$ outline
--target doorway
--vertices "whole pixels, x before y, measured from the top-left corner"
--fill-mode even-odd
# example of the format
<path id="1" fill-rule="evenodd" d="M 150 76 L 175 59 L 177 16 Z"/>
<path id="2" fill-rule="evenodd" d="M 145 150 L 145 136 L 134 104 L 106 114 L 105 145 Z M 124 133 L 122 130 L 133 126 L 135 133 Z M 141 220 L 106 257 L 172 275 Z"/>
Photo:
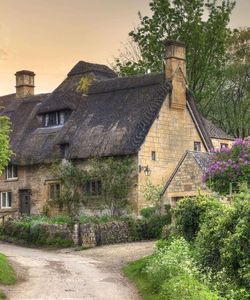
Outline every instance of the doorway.
<path id="1" fill-rule="evenodd" d="M 23 215 L 30 215 L 31 201 L 31 191 L 29 190 L 20 190 L 19 193 L 19 199 L 20 203 L 19 207 L 20 209 L 20 213 Z"/>

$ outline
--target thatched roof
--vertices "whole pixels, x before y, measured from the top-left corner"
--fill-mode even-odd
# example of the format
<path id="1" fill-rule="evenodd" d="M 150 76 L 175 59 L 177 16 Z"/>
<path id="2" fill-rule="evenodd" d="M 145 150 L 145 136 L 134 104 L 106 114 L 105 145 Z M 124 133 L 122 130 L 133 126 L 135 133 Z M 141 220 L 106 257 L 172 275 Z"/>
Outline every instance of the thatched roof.
<path id="1" fill-rule="evenodd" d="M 13 125 L 13 131 L 11 135 L 12 150 L 17 154 L 12 158 L 14 162 L 20 165 L 27 165 L 51 162 L 60 157 L 60 144 L 69 143 L 69 159 L 83 159 L 93 156 L 105 156 L 133 154 L 138 152 L 152 124 L 157 116 L 166 97 L 171 92 L 171 83 L 161 74 L 149 74 L 141 76 L 134 76 L 123 78 L 117 78 L 109 68 L 101 65 L 92 65 L 80 61 L 70 72 L 67 78 L 50 94 L 44 94 L 16 100 L 15 94 L 0 97 L 0 106 L 5 106 L 3 113 L 9 116 Z M 72 112 L 67 122 L 62 126 L 47 128 L 42 128 L 42 115 L 47 112 L 57 111 L 66 109 Z M 207 147 L 211 149 L 211 141 L 209 135 L 195 106 L 192 96 L 188 94 L 188 106 L 197 127 Z"/>

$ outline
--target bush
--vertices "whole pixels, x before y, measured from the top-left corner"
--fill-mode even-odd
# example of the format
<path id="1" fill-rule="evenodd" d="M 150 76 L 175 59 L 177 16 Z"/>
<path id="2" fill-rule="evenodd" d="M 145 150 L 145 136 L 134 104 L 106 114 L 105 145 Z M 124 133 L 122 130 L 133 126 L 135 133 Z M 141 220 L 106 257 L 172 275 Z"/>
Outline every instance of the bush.
<path id="1" fill-rule="evenodd" d="M 178 300 L 182 299 L 189 300 L 221 300 L 225 298 L 220 297 L 215 293 L 210 291 L 208 287 L 198 281 L 198 280 L 191 276 L 186 274 L 181 274 L 183 275 L 176 276 L 171 279 L 163 284 L 162 286 L 160 295 L 161 299 L 170 300 Z"/>
<path id="2" fill-rule="evenodd" d="M 150 218 L 156 214 L 157 210 L 157 208 L 155 207 L 148 207 L 141 209 L 140 213 L 142 217 L 147 219 Z"/>
<path id="3" fill-rule="evenodd" d="M 192 256 L 189 244 L 182 238 L 176 239 L 169 243 L 165 246 L 158 248 L 155 253 L 149 261 L 146 268 L 146 272 L 154 290 L 158 293 L 164 282 L 166 282 L 170 280 L 174 277 L 185 274 L 194 275 L 198 272 L 197 271 Z"/>
<path id="4" fill-rule="evenodd" d="M 229 283 L 238 286 L 238 289 L 245 289 L 250 291 L 250 210 L 249 193 L 247 194 L 243 194 L 235 197 L 231 206 L 225 207 L 222 214 L 218 215 L 213 215 L 213 218 L 207 218 L 205 222 L 203 223 L 195 241 L 196 256 L 204 271 L 212 270 L 213 273 L 222 272 L 226 274 L 225 277 L 228 277 Z M 245 300 L 249 298 L 241 298 Z"/>
<path id="5" fill-rule="evenodd" d="M 234 192 L 238 192 L 240 184 L 250 182 L 250 138 L 244 139 L 246 140 L 237 139 L 231 149 L 225 148 L 220 149 L 215 151 L 210 164 L 205 174 L 204 179 L 209 187 L 214 190 L 222 194 L 229 194 L 229 184 L 232 183 L 232 188 Z"/>
<path id="6" fill-rule="evenodd" d="M 177 206 L 174 210 L 174 215 L 176 219 L 176 226 L 177 232 L 181 235 L 188 241 L 193 241 L 200 229 L 201 224 L 203 223 L 208 213 L 212 212 L 218 214 L 222 212 L 223 208 L 223 204 L 220 203 L 218 199 L 212 197 L 210 196 L 200 195 L 196 197 L 186 198 L 179 201 Z"/>

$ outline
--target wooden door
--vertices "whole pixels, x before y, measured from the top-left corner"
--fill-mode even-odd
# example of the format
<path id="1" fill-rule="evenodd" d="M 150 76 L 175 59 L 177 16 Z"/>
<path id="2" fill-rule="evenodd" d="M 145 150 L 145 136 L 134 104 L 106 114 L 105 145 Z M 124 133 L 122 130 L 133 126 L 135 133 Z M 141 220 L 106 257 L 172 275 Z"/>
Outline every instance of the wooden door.
<path id="1" fill-rule="evenodd" d="M 21 190 L 19 191 L 20 207 L 20 212 L 21 214 L 30 215 L 30 209 L 31 203 L 30 190 Z"/>

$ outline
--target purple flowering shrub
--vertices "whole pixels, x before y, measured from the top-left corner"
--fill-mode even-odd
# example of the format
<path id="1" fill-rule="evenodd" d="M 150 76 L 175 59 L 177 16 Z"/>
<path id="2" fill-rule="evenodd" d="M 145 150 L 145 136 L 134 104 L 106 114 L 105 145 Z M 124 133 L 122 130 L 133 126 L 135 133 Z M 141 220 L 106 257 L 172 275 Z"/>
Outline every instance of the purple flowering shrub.
<path id="1" fill-rule="evenodd" d="M 212 150 L 213 154 L 209 165 L 203 178 L 209 188 L 221 194 L 229 194 L 230 186 L 230 182 L 232 185 L 232 191 L 237 192 L 241 184 L 246 183 L 249 185 L 250 181 L 250 137 L 245 139 L 236 139 L 231 149 L 227 148 L 223 148 L 218 150 Z"/>

